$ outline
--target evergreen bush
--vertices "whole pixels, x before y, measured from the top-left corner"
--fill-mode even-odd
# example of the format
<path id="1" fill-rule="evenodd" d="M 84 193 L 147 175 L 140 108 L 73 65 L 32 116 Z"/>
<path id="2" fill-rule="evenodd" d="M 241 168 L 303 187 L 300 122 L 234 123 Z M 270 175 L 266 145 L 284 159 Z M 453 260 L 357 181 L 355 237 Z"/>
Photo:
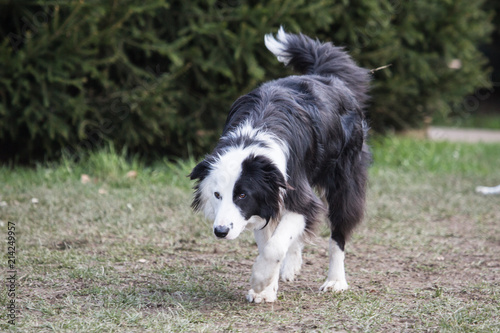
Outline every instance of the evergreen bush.
<path id="1" fill-rule="evenodd" d="M 274 0 L 263 2 L 243 0 L 211 1 L 126 0 L 122 1 L 73 0 L 27 1 L 9 1 L 0 6 L 0 28 L 3 38 L 0 45 L 0 158 L 4 160 L 25 161 L 57 158 L 61 153 L 77 158 L 80 154 L 110 142 L 120 150 L 125 147 L 132 152 L 148 156 L 184 157 L 205 153 L 218 137 L 230 104 L 240 95 L 249 91 L 263 81 L 289 74 L 263 46 L 263 36 L 282 25 L 290 32 L 302 32 L 346 47 L 360 65 L 371 69 L 390 64 L 389 68 L 374 73 L 372 105 L 369 109 L 372 129 L 379 131 L 421 125 L 424 119 L 438 113 L 445 114 L 461 103 L 465 95 L 489 84 L 484 59 L 477 46 L 485 41 L 491 29 L 491 14 L 483 9 L 482 1 L 443 1 L 353 0 L 336 1 Z"/>

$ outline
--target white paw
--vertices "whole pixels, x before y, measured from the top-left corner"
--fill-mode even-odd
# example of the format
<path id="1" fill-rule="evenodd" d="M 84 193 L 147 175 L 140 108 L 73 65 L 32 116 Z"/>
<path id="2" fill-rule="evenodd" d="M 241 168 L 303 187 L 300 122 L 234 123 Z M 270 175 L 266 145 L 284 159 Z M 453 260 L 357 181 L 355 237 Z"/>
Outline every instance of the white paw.
<path id="1" fill-rule="evenodd" d="M 326 280 L 324 284 L 321 286 L 319 290 L 323 292 L 328 292 L 326 291 L 330 290 L 337 292 L 341 292 L 344 291 L 348 289 L 348 285 L 345 279 L 343 280 Z"/>
<path id="2" fill-rule="evenodd" d="M 250 302 L 258 303 L 265 302 L 275 302 L 277 299 L 277 293 L 276 288 L 273 287 L 275 286 L 269 286 L 261 292 L 257 293 L 252 289 L 251 288 L 246 296 L 246 299 Z"/>

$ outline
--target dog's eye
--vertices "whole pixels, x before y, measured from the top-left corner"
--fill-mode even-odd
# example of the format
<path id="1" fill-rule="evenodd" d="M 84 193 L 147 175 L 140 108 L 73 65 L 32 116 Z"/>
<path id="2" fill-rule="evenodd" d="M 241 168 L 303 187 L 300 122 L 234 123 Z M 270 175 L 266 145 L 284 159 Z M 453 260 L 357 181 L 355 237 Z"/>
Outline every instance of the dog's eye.
<path id="1" fill-rule="evenodd" d="M 215 195 L 216 199 L 221 199 L 221 196 L 219 192 L 214 192 L 214 197 Z"/>
<path id="2" fill-rule="evenodd" d="M 246 198 L 246 194 L 243 193 L 239 195 L 238 198 L 238 199 L 242 199 Z"/>

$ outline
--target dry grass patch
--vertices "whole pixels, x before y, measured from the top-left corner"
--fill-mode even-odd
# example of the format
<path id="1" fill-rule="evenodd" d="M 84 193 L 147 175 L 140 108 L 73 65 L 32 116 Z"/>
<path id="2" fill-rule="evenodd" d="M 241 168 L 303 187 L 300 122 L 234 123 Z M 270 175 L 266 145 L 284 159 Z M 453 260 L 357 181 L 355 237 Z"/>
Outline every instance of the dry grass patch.
<path id="1" fill-rule="evenodd" d="M 15 327 L 2 321 L 1 330 L 29 332 L 179 332 L 212 332 L 369 331 L 399 332 L 404 331 L 488 332 L 500 330 L 500 222 L 499 197 L 485 197 L 474 193 L 475 186 L 498 183 L 498 156 L 490 153 L 500 151 L 499 145 L 459 145 L 393 138 L 374 143 L 375 159 L 372 169 L 366 219 L 347 246 L 346 267 L 350 290 L 341 294 L 320 294 L 317 290 L 326 275 L 328 234 L 325 228 L 314 242 L 305 247 L 303 269 L 296 282 L 280 284 L 279 299 L 275 304 L 248 304 L 245 299 L 251 267 L 258 250 L 249 231 L 233 242 L 219 242 L 211 235 L 210 224 L 191 212 L 189 205 L 191 193 L 186 176 L 192 163 L 178 165 L 159 163 L 153 167 L 145 167 L 136 161 L 137 178 L 126 178 L 131 165 L 115 156 L 106 164 L 106 155 L 100 156 L 101 169 L 94 173 L 88 164 L 65 164 L 51 168 L 40 167 L 36 170 L 0 170 L 1 192 L 0 220 L 5 234 L 7 221 L 14 221 L 17 227 L 17 317 Z M 0 294 L 0 304 L 4 310 L 9 299 L 3 289 Z M 82 172 L 97 180 L 82 184 L 80 177 Z M 107 182 L 106 172 L 114 176 Z M 4 241 L 1 253 L 7 253 Z"/>

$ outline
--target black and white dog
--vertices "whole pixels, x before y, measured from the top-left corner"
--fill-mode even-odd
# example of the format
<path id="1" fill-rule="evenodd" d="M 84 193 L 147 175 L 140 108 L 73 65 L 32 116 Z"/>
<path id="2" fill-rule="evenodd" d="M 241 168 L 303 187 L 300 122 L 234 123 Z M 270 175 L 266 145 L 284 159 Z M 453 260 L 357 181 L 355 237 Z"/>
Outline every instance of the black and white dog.
<path id="1" fill-rule="evenodd" d="M 259 253 L 252 270 L 251 287 L 246 299 L 251 302 L 274 302 L 277 298 L 278 280 L 292 281 L 301 268 L 303 241 L 312 234 L 319 222 L 327 217 L 331 229 L 329 270 L 327 278 L 320 290 L 342 291 L 348 288 L 344 268 L 344 244 L 352 230 L 363 218 L 368 165 L 370 160 L 370 153 L 365 143 L 367 130 L 363 109 L 368 98 L 367 92 L 370 79 L 369 71 L 357 66 L 346 52 L 330 43 L 321 43 L 301 34 L 287 34 L 281 27 L 276 38 L 272 35 L 265 35 L 265 45 L 283 63 L 304 75 L 287 77 L 266 83 L 248 94 L 237 99 L 231 108 L 220 140 L 212 153 L 193 169 L 190 177 L 197 180 L 192 207 L 214 222 L 214 235 L 221 239 L 234 239 L 247 227 L 253 228 Z"/>

